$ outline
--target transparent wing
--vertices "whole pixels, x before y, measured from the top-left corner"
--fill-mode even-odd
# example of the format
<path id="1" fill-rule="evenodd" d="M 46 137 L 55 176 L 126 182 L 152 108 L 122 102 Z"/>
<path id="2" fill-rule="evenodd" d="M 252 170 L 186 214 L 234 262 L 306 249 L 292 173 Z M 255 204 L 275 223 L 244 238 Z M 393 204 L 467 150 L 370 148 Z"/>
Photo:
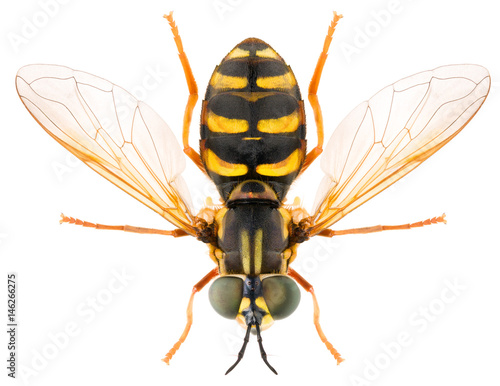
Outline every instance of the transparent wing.
<path id="1" fill-rule="evenodd" d="M 313 235 L 330 226 L 347 214 L 404 176 L 419 165 L 447 143 L 468 123 L 482 105 L 489 91 L 490 85 L 490 76 L 486 69 L 477 65 L 448 65 L 405 78 L 383 89 L 367 101 L 360 104 L 342 121 L 333 134 L 326 147 L 321 160 L 321 167 L 325 174 L 316 198 L 311 233 Z"/>
<path id="2" fill-rule="evenodd" d="M 25 106 L 41 126 L 59 143 L 99 174 L 164 217 L 174 225 L 194 235 L 196 231 L 190 207 L 190 198 L 181 174 L 185 167 L 185 159 L 178 142 L 166 123 L 146 104 L 137 100 L 125 90 L 101 78 L 65 67 L 53 65 L 29 65 L 20 69 L 16 77 L 16 86 L 20 97 Z"/>

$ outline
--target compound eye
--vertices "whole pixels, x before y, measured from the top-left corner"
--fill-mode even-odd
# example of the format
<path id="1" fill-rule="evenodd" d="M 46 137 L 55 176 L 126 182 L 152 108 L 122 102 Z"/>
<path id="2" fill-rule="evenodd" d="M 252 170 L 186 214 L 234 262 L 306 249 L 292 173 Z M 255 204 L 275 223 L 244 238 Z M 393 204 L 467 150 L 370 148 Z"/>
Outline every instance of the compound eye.
<path id="1" fill-rule="evenodd" d="M 295 281 L 285 276 L 272 276 L 262 280 L 263 294 L 264 299 L 273 319 L 277 320 L 286 318 L 294 312 L 298 306 L 301 296 L 300 291 Z"/>
<path id="2" fill-rule="evenodd" d="M 226 318 L 233 319 L 237 316 L 242 299 L 243 293 L 243 279 L 236 277 L 220 277 L 213 282 L 209 290 L 209 301 L 216 312 L 220 315 Z"/>

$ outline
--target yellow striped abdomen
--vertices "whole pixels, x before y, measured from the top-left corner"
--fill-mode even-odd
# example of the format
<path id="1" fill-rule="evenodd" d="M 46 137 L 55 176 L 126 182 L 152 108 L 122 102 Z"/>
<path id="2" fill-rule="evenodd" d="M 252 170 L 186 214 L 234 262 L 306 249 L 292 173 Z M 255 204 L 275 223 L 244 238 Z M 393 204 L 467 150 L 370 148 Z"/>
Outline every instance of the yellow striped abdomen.
<path id="1" fill-rule="evenodd" d="M 217 186 L 225 201 L 235 185 L 246 179 L 254 179 L 266 181 L 276 192 L 279 199 L 283 199 L 290 185 L 297 176 L 303 163 L 306 151 L 304 106 L 296 80 L 290 68 L 276 52 L 266 43 L 258 39 L 250 38 L 237 45 L 222 61 L 216 68 L 210 80 L 202 107 L 200 152 L 207 172 Z"/>

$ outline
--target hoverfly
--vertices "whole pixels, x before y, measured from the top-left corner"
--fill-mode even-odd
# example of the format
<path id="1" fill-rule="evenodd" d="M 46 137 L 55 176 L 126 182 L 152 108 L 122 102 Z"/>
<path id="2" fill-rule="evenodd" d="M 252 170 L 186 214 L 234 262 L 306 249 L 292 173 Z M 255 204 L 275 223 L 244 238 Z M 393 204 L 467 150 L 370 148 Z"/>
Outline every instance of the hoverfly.
<path id="1" fill-rule="evenodd" d="M 18 94 L 31 115 L 54 139 L 98 173 L 159 214 L 177 228 L 173 230 L 95 224 L 62 215 L 61 222 L 95 228 L 175 236 L 192 236 L 207 244 L 215 267 L 193 287 L 187 310 L 187 324 L 181 336 L 163 360 L 168 364 L 187 336 L 193 320 L 193 296 L 214 278 L 209 291 L 209 299 L 215 311 L 224 317 L 234 319 L 247 330 L 243 345 L 228 373 L 241 361 L 251 332 L 256 332 L 262 358 L 273 373 L 262 344 L 261 331 L 294 312 L 300 300 L 299 284 L 313 296 L 314 324 L 320 337 L 339 364 L 343 359 L 324 334 L 319 323 L 319 308 L 312 285 L 289 266 L 296 258 L 298 245 L 314 236 L 332 237 L 337 235 L 367 233 L 395 229 L 408 229 L 445 221 L 444 215 L 416 223 L 393 226 L 380 226 L 343 230 L 330 230 L 336 222 L 410 172 L 456 136 L 478 111 L 489 92 L 490 78 L 487 69 L 477 65 L 449 65 L 416 74 L 389 85 L 355 108 L 340 124 L 323 150 L 323 122 L 317 91 L 333 34 L 341 16 L 335 12 L 307 92 L 316 123 L 318 143 L 311 151 L 306 152 L 306 125 L 303 99 L 292 70 L 271 46 L 259 39 L 249 38 L 236 45 L 214 70 L 202 102 L 199 153 L 189 145 L 188 137 L 193 110 L 198 98 L 198 90 L 172 14 L 164 15 L 171 27 L 189 90 L 183 125 L 183 151 L 216 186 L 223 205 L 216 205 L 210 200 L 198 214 L 193 213 L 188 192 L 181 174 L 185 167 L 185 158 L 170 128 L 152 109 L 123 89 L 99 77 L 58 65 L 29 65 L 20 69 L 16 78 Z M 289 206 L 284 201 L 291 184 L 323 152 L 321 167 L 324 173 L 311 215 L 296 200 Z M 130 107 L 132 114 L 119 114 L 122 106 Z"/>

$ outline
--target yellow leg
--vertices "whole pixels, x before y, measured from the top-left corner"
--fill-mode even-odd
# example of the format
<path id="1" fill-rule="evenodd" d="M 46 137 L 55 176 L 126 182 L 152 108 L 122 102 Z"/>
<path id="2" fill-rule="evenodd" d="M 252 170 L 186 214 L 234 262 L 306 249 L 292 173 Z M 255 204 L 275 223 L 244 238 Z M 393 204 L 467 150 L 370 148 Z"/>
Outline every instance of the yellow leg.
<path id="1" fill-rule="evenodd" d="M 75 225 L 97 229 L 112 230 L 118 230 L 135 233 L 150 234 L 156 234 L 167 235 L 175 237 L 188 236 L 186 235 L 190 235 L 185 231 L 181 229 L 176 229 L 172 231 L 147 228 L 125 225 L 105 225 L 96 223 L 92 223 L 71 217 L 66 216 L 62 213 L 60 223 L 67 223 Z"/>
<path id="2" fill-rule="evenodd" d="M 185 340 L 190 330 L 193 320 L 193 309 L 194 295 L 198 292 L 215 277 L 219 274 L 218 268 L 214 268 L 194 286 L 192 292 L 188 305 L 186 313 L 187 315 L 187 322 L 184 331 L 179 339 L 169 351 L 166 355 L 162 360 L 169 365 L 169 362 L 173 356 L 177 351 Z"/>
<path id="3" fill-rule="evenodd" d="M 311 164 L 323 151 L 324 133 L 322 113 L 318 99 L 317 92 L 323 68 L 327 58 L 330 44 L 332 40 L 332 37 L 338 22 L 343 16 L 335 12 L 331 23 L 329 27 L 327 35 L 325 39 L 323 49 L 318 60 L 314 73 L 309 86 L 308 98 L 314 113 L 315 123 L 316 122 L 318 143 L 316 147 L 311 150 L 307 155 L 301 170 L 301 173 L 305 171 Z"/>
<path id="4" fill-rule="evenodd" d="M 198 97 L 198 89 L 186 54 L 184 51 L 180 35 L 179 34 L 178 29 L 173 18 L 173 11 L 163 17 L 167 19 L 170 25 L 178 51 L 180 60 L 185 74 L 185 76 L 189 91 L 189 96 L 185 111 L 183 123 L 183 135 L 182 135 L 184 150 L 185 154 L 199 167 L 202 172 L 206 173 L 205 169 L 201 160 L 200 156 L 189 144 L 189 133 L 193 110 L 196 104 Z"/>
<path id="5" fill-rule="evenodd" d="M 300 275 L 295 271 L 292 268 L 288 267 L 288 276 L 292 277 L 295 280 L 307 291 L 312 295 L 314 307 L 314 324 L 321 341 L 325 344 L 327 348 L 337 361 L 337 364 L 339 364 L 344 360 L 339 353 L 327 339 L 321 328 L 319 321 L 320 312 L 319 307 L 314 291 L 313 286 L 309 283 Z"/>
<path id="6" fill-rule="evenodd" d="M 343 230 L 334 230 L 326 229 L 318 233 L 317 235 L 326 237 L 330 237 L 342 235 L 353 234 L 362 234 L 371 233 L 389 230 L 399 230 L 410 229 L 440 223 L 446 224 L 445 215 L 444 213 L 443 215 L 415 223 L 398 225 L 380 225 L 368 227 Z"/>

